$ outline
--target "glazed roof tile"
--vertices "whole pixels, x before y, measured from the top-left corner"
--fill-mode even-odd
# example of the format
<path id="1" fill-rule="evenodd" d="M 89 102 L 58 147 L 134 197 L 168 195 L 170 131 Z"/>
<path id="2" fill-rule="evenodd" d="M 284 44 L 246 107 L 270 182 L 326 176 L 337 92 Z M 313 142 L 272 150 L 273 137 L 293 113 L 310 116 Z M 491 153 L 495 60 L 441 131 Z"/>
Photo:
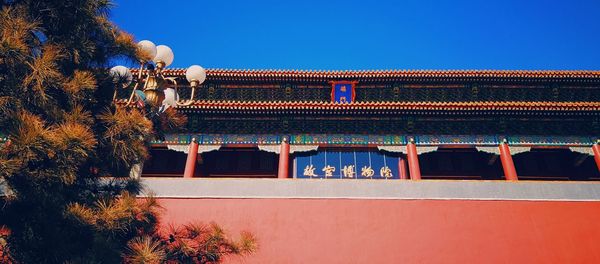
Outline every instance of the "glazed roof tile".
<path id="1" fill-rule="evenodd" d="M 207 69 L 207 78 L 212 79 L 272 80 L 292 79 L 333 80 L 347 79 L 358 80 L 389 79 L 416 78 L 453 79 L 494 79 L 498 78 L 503 79 L 600 79 L 600 71 L 582 70 L 287 70 L 279 69 L 275 70 L 249 69 Z M 176 76 L 185 76 L 186 69 L 179 68 L 162 70 L 165 75 Z M 138 71 L 137 69 L 131 69 L 134 73 Z"/>
<path id="2" fill-rule="evenodd" d="M 231 110 L 340 110 L 344 109 L 351 110 L 458 110 L 456 111 L 465 110 L 469 111 L 482 110 L 508 110 L 512 111 L 516 110 L 535 111 L 600 111 L 600 102 L 549 102 L 487 101 L 459 102 L 364 102 L 340 103 L 309 101 L 230 101 L 197 100 L 190 105 L 177 107 L 181 109 Z"/>

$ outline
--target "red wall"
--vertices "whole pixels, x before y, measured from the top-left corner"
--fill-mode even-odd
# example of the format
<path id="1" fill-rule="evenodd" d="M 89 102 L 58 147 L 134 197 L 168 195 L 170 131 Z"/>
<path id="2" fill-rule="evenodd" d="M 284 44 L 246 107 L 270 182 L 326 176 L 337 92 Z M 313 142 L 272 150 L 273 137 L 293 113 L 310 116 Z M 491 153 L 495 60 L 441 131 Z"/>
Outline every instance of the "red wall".
<path id="1" fill-rule="evenodd" d="M 260 248 L 255 255 L 242 259 L 232 259 L 228 263 L 600 263 L 600 202 L 481 201 L 439 200 L 360 200 L 338 199 L 160 199 L 161 204 L 167 209 L 163 220 L 167 223 L 183 223 L 194 220 L 215 221 L 223 225 L 232 235 L 244 229 L 252 232 L 259 238 Z"/>

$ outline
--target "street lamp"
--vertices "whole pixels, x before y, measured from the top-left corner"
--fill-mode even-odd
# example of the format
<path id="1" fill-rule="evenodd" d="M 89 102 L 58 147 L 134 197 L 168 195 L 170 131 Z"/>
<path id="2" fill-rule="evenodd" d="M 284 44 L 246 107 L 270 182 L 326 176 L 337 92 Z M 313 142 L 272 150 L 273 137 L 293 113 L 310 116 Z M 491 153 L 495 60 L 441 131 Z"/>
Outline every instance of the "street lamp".
<path id="1" fill-rule="evenodd" d="M 177 78 L 171 77 L 165 77 L 162 73 L 163 69 L 171 65 L 174 59 L 173 51 L 166 45 L 156 45 L 152 42 L 148 40 L 143 40 L 137 43 L 137 46 L 142 58 L 133 90 L 125 106 L 133 103 L 135 95 L 145 103 L 156 105 L 177 106 L 183 106 L 192 104 L 196 88 L 206 80 L 206 73 L 205 69 L 197 65 L 190 66 L 186 72 L 186 77 L 192 89 L 190 99 L 184 102 L 180 102 L 177 92 Z M 118 86 L 119 84 L 124 88 L 128 87 L 134 79 L 129 69 L 123 66 L 116 66 L 110 69 L 110 74 L 113 78 L 113 82 Z M 116 99 L 116 90 L 113 99 Z M 143 70 L 146 66 L 146 71 Z"/>
<path id="2" fill-rule="evenodd" d="M 205 81 L 206 77 L 206 72 L 204 68 L 198 65 L 191 65 L 186 71 L 186 78 L 192 88 L 190 100 L 189 102 L 191 103 L 194 97 L 196 87 Z"/>

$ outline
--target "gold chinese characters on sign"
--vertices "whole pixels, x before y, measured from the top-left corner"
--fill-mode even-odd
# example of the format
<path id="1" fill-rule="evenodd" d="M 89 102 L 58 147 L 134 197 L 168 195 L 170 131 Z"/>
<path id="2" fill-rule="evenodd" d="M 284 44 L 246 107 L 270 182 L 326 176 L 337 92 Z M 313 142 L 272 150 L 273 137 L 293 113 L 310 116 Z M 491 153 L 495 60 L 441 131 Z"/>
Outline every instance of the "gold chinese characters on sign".
<path id="1" fill-rule="evenodd" d="M 371 178 L 373 177 L 375 172 L 374 171 L 371 167 L 372 166 L 364 166 L 361 170 L 361 176 L 369 178 Z"/>
<path id="2" fill-rule="evenodd" d="M 392 172 L 390 168 L 386 166 L 385 166 L 380 169 L 380 176 L 384 178 L 392 178 L 393 176 Z"/>
<path id="3" fill-rule="evenodd" d="M 317 175 L 315 173 L 315 167 L 311 164 L 309 165 L 308 165 L 304 168 L 304 172 L 303 175 L 309 177 L 317 177 Z"/>
<path id="4" fill-rule="evenodd" d="M 335 172 L 336 168 L 332 166 L 328 165 L 327 166 L 322 169 L 322 170 L 325 174 L 325 177 L 331 177 L 333 176 L 333 172 Z"/>
<path id="5" fill-rule="evenodd" d="M 354 165 L 346 165 L 348 166 L 344 166 L 342 170 L 344 178 L 354 178 L 355 174 L 354 167 Z"/>
<path id="6" fill-rule="evenodd" d="M 346 165 L 341 168 L 341 176 L 344 178 L 354 178 L 358 175 L 354 165 Z M 315 172 L 316 168 L 313 164 L 309 164 L 304 168 L 303 172 L 303 176 L 312 178 L 313 177 L 320 177 Z M 375 170 L 370 166 L 363 166 L 360 172 L 360 176 L 367 178 L 373 178 L 375 175 Z M 386 179 L 393 178 L 392 170 L 388 166 L 380 167 L 379 176 Z M 323 171 L 325 178 L 333 177 L 336 171 L 336 167 L 329 165 L 327 165 L 320 170 Z"/>

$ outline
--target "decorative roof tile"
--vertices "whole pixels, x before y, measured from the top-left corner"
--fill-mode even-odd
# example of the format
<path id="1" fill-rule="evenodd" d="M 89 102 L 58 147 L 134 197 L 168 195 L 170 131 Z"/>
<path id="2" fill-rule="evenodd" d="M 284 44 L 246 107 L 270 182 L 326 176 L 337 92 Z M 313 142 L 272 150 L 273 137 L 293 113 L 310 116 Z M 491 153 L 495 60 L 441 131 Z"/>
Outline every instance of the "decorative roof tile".
<path id="1" fill-rule="evenodd" d="M 215 80 L 228 80 L 261 81 L 270 80 L 279 81 L 283 80 L 314 81 L 320 81 L 343 80 L 349 79 L 367 82 L 376 81 L 410 79 L 447 79 L 451 80 L 476 79 L 572 79 L 588 80 L 591 79 L 600 80 L 600 71 L 582 70 L 338 70 L 334 71 L 328 70 L 270 70 L 254 69 L 250 70 L 246 69 L 207 69 L 207 78 Z M 164 74 L 170 76 L 185 76 L 186 69 L 167 69 L 163 70 Z M 132 69 L 132 73 L 137 73 L 138 69 Z"/>
<path id="2" fill-rule="evenodd" d="M 233 109 L 238 110 L 341 110 L 345 109 L 352 110 L 446 110 L 467 111 L 488 110 L 511 111 L 517 110 L 532 111 L 600 111 L 600 102 L 520 102 L 516 101 L 508 102 L 495 101 L 453 102 L 356 102 L 343 104 L 339 103 L 308 101 L 289 101 L 285 102 L 279 101 L 272 102 L 262 101 L 216 101 L 196 100 L 192 105 L 177 107 L 181 109 L 229 110 Z"/>

